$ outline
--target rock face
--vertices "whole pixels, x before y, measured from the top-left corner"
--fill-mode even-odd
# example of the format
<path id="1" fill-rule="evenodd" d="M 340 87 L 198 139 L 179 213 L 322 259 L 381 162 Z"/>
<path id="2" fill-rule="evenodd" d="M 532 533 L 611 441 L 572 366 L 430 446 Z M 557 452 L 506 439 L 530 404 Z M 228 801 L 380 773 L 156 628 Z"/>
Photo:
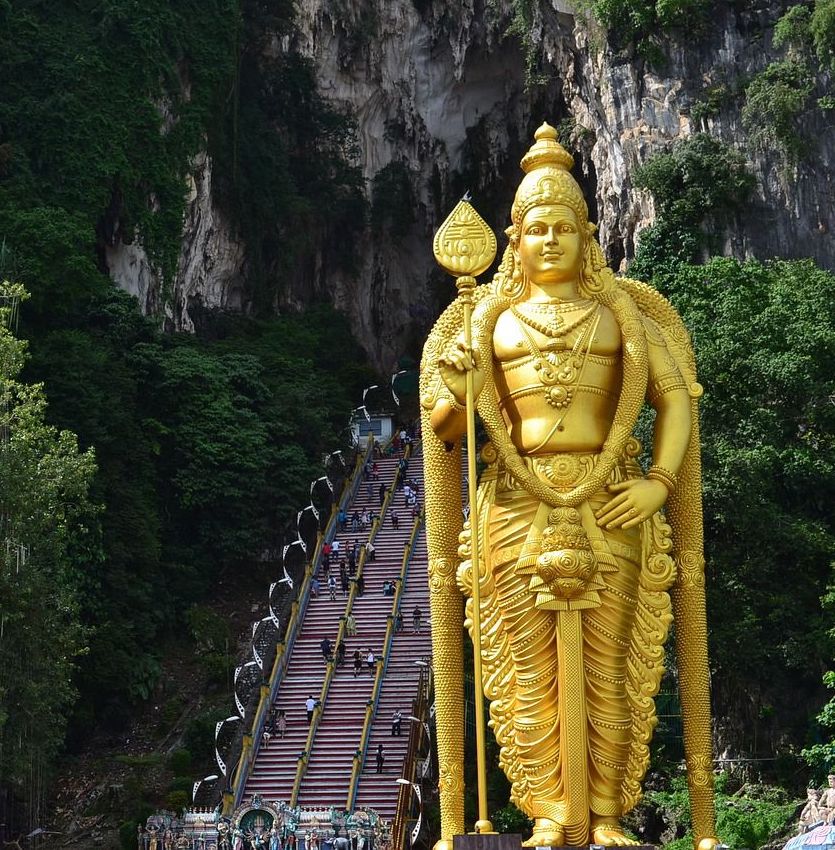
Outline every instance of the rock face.
<path id="1" fill-rule="evenodd" d="M 399 236 L 366 230 L 359 267 L 350 275 L 327 268 L 321 260 L 299 280 L 283 283 L 278 308 L 295 306 L 323 292 L 349 317 L 377 367 L 390 369 L 404 350 L 416 354 L 419 340 L 453 292 L 434 267 L 430 249 L 432 231 L 467 187 L 493 227 L 501 231 L 519 174 L 518 161 L 542 119 L 561 127 L 562 136 L 570 136 L 577 178 L 584 184 L 605 253 L 616 269 L 634 255 L 637 234 L 655 218 L 651 198 L 632 187 L 631 174 L 648 157 L 701 129 L 743 149 L 739 99 L 730 99 L 703 126 L 695 126 L 689 111 L 710 85 L 748 78 L 777 57 L 769 50 L 771 29 L 784 9 L 777 1 L 745 12 L 731 4 L 718 4 L 706 34 L 669 42 L 663 73 L 637 59 L 611 53 L 595 26 L 560 0 L 537 4 L 529 44 L 542 54 L 547 81 L 527 90 L 525 82 L 525 49 L 518 38 L 504 35 L 513 13 L 510 0 L 466 0 L 455 5 L 431 0 L 299 0 L 296 33 L 275 42 L 274 49 L 297 52 L 314 60 L 321 94 L 356 117 L 362 168 L 371 198 L 375 176 L 393 163 L 407 172 L 414 201 L 414 222 Z M 723 235 L 727 254 L 762 258 L 811 256 L 824 266 L 835 266 L 835 241 L 828 232 L 835 199 L 833 180 L 835 138 L 811 119 L 810 135 L 819 139 L 812 160 L 791 170 L 774 155 L 747 152 L 759 188 L 748 213 Z M 195 163 L 195 191 L 186 220 L 178 274 L 172 297 L 164 300 L 140 250 L 133 245 L 113 249 L 107 258 L 115 280 L 137 294 L 146 310 L 159 309 L 162 300 L 174 328 L 191 329 L 193 306 L 246 310 L 245 250 L 211 200 L 211 164 L 204 156 Z"/>
<path id="2" fill-rule="evenodd" d="M 235 236 L 233 227 L 212 198 L 212 161 L 205 153 L 200 153 L 193 161 L 176 276 L 170 292 L 166 291 L 158 273 L 142 246 L 136 242 L 126 244 L 119 240 L 105 248 L 105 259 L 111 276 L 118 285 L 135 296 L 144 312 L 161 316 L 169 329 L 190 332 L 195 331 L 195 315 L 200 309 L 238 311 L 245 307 L 245 278 L 246 246 Z"/>

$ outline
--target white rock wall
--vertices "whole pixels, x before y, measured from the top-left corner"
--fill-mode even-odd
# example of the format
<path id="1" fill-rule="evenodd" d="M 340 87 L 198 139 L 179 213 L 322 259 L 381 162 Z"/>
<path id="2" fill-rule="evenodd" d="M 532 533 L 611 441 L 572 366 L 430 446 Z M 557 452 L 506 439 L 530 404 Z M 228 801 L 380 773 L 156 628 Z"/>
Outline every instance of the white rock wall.
<path id="1" fill-rule="evenodd" d="M 482 143 L 476 199 L 487 194 L 509 201 L 519 176 L 518 159 L 541 120 L 574 122 L 575 159 L 594 193 L 602 246 L 617 268 L 634 254 L 637 234 L 655 218 L 650 197 L 632 187 L 631 174 L 647 157 L 700 129 L 692 127 L 688 111 L 703 88 L 724 78 L 748 77 L 768 64 L 770 35 L 757 30 L 764 20 L 774 21 L 780 10 L 766 8 L 756 20 L 727 6 L 718 7 L 712 34 L 672 49 L 664 72 L 649 69 L 637 58 L 617 57 L 599 47 L 606 42 L 585 18 L 575 18 L 567 0 L 548 0 L 539 5 L 532 35 L 544 55 L 548 84 L 526 92 L 520 41 L 503 36 L 511 15 L 510 0 L 495 0 L 488 15 L 482 0 L 451 4 L 433 0 L 368 0 L 363 4 L 341 0 L 298 0 L 297 33 L 274 41 L 272 51 L 296 51 L 314 61 L 321 94 L 356 117 L 362 170 L 369 190 L 375 174 L 394 160 L 407 165 L 417 201 L 414 227 L 402 239 L 361 238 L 359 270 L 352 276 L 326 265 L 321 255 L 294 280 L 283 280 L 276 309 L 301 307 L 313 297 L 325 296 L 350 316 L 357 335 L 381 369 L 392 367 L 412 339 L 420 338 L 443 306 L 429 283 L 434 271 L 430 240 L 439 216 L 453 205 L 448 183 L 464 164 L 469 133 L 477 128 Z M 106 252 L 113 279 L 138 296 L 144 310 L 167 314 L 171 327 L 191 331 L 195 305 L 226 310 L 246 310 L 246 250 L 212 199 L 211 161 L 204 155 L 196 159 L 177 278 L 167 299 L 140 246 L 120 245 Z M 835 196 L 832 177 L 835 142 L 831 133 L 811 163 L 789 172 L 772 157 L 753 157 L 759 192 L 746 216 L 724 235 L 726 250 L 740 256 L 812 256 L 825 265 L 835 265 L 835 246 L 828 232 Z M 709 130 L 729 143 L 742 145 L 738 101 L 711 120 Z M 361 9 L 373 9 L 377 31 L 368 37 L 357 17 Z M 445 209 L 435 209 L 439 187 Z M 505 219 L 491 222 L 498 230 L 505 226 Z"/>

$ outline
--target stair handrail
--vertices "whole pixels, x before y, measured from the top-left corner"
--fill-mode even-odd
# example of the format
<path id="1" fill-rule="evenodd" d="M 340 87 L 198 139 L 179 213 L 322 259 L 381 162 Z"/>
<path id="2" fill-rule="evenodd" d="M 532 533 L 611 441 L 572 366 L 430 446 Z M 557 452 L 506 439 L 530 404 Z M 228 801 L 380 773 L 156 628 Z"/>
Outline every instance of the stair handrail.
<path id="1" fill-rule="evenodd" d="M 398 584 L 392 603 L 392 610 L 388 617 L 383 655 L 378 664 L 371 697 L 367 703 L 360 744 L 353 758 L 352 771 L 345 811 L 352 811 L 355 803 L 361 772 L 367 756 L 367 751 L 371 728 L 378 707 L 382 683 L 387 667 L 394 635 L 394 626 L 404 586 L 416 539 L 422 524 L 423 515 L 416 519 L 404 550 Z"/>
<path id="2" fill-rule="evenodd" d="M 429 701 L 429 678 L 426 668 L 420 670 L 416 697 L 413 699 L 411 717 L 418 719 L 418 723 L 410 723 L 408 743 L 403 766 L 403 777 L 409 784 L 399 784 L 398 798 L 392 825 L 393 850 L 405 850 L 405 834 L 412 797 L 412 786 L 414 779 L 417 755 L 422 745 L 424 729 Z"/>
<path id="3" fill-rule="evenodd" d="M 318 701 L 313 714 L 304 747 L 297 760 L 297 767 L 289 804 L 292 809 L 296 807 L 301 785 L 308 766 L 320 720 L 324 710 L 331 683 L 335 674 L 335 661 L 330 661 L 321 687 Z M 367 555 L 367 546 L 362 546 L 358 562 L 356 579 L 352 584 L 346 605 L 345 612 L 341 618 L 336 640 L 335 647 L 344 640 L 346 620 L 352 612 L 357 593 L 358 582 L 363 576 Z M 385 496 L 378 515 L 372 523 L 367 542 L 373 543 L 382 525 L 394 496 L 401 471 L 398 464 L 395 468 L 395 474 Z M 408 458 L 411 453 L 408 446 L 403 456 Z M 352 499 L 356 492 L 357 486 L 352 494 Z"/>
<path id="4" fill-rule="evenodd" d="M 231 786 L 231 793 L 224 795 L 223 815 L 228 816 L 241 804 L 248 777 L 260 747 L 261 739 L 269 707 L 275 700 L 286 670 L 289 659 L 309 602 L 311 582 L 321 560 L 323 544 L 333 540 L 338 512 L 349 504 L 355 495 L 361 479 L 360 472 L 367 463 L 373 449 L 373 436 L 369 433 L 364 452 L 358 452 L 353 470 L 345 483 L 339 500 L 333 504 L 324 531 L 318 533 L 314 552 L 306 565 L 303 580 L 297 598 L 291 605 L 291 612 L 283 638 L 277 643 L 276 652 L 268 681 L 261 686 L 259 701 L 249 732 L 244 733 L 242 748 Z"/>

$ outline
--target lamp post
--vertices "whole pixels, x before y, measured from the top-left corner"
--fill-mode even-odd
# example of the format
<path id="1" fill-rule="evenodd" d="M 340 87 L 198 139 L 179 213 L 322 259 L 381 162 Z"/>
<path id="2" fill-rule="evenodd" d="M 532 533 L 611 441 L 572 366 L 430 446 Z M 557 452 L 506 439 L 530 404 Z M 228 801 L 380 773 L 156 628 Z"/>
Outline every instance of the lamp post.
<path id="1" fill-rule="evenodd" d="M 426 735 L 427 739 L 429 753 L 429 757 L 423 760 L 423 766 L 421 772 L 421 779 L 425 779 L 429 771 L 429 767 L 431 760 L 431 731 L 429 723 L 413 715 L 407 715 L 406 719 L 421 726 Z M 418 742 L 417 750 L 421 750 L 421 741 Z"/>
<path id="2" fill-rule="evenodd" d="M 423 805 L 420 785 L 405 778 L 399 778 L 395 781 L 401 785 L 411 786 L 418 802 L 419 808 L 418 819 L 410 834 L 410 847 L 414 846 L 420 832 L 422 825 Z"/>

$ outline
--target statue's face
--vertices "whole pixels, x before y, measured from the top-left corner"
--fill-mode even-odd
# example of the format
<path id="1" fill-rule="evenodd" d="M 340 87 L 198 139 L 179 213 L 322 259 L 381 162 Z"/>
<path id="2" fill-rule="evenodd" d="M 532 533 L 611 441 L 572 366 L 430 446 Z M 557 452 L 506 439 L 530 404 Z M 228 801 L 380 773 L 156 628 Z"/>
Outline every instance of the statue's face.
<path id="1" fill-rule="evenodd" d="M 523 269 L 530 281 L 538 285 L 570 282 L 578 278 L 583 262 L 583 240 L 576 214 L 571 208 L 563 205 L 535 206 L 528 211 L 522 221 L 518 247 L 518 254 Z"/>

